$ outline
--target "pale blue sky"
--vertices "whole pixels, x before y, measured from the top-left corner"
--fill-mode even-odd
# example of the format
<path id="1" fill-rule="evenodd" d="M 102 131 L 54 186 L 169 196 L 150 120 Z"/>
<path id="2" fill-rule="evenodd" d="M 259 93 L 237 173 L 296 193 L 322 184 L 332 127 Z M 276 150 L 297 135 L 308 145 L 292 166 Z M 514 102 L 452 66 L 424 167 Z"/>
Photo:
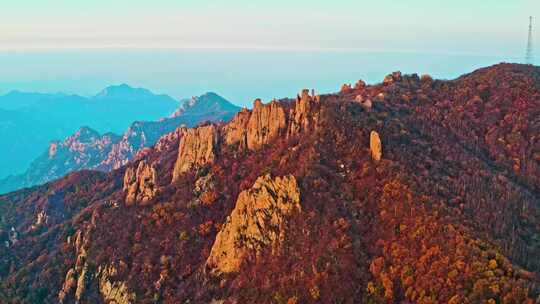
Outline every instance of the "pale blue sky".
<path id="1" fill-rule="evenodd" d="M 76 0 L 9 0 L 0 2 L 0 49 L 59 48 L 97 48 L 110 47 L 145 48 L 246 48 L 269 49 L 316 49 L 410 51 L 513 55 L 523 51 L 526 35 L 527 17 L 535 12 L 540 12 L 540 0 L 409 0 L 405 1 L 389 0 L 366 1 L 356 0 L 283 0 L 261 1 L 235 0 Z"/>

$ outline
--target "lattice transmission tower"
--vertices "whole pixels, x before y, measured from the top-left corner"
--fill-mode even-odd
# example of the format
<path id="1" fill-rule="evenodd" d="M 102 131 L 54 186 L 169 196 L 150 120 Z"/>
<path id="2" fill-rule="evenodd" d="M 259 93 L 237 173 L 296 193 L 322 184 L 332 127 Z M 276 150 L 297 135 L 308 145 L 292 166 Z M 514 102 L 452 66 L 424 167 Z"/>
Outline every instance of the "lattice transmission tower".
<path id="1" fill-rule="evenodd" d="M 528 39 L 526 52 L 525 61 L 526 64 L 533 64 L 534 59 L 533 56 L 533 18 L 534 17 L 530 16 L 529 20 Z"/>

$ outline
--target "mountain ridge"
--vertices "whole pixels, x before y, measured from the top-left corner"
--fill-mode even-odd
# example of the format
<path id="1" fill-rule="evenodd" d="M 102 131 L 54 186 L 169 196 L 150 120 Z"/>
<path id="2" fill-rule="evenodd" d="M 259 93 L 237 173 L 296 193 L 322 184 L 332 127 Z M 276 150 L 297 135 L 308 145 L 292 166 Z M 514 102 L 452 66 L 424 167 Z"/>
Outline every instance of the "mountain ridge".
<path id="1" fill-rule="evenodd" d="M 227 121 L 240 109 L 216 94 L 209 96 L 205 94 L 201 99 L 195 99 L 194 103 L 182 107 L 182 112 L 177 116 L 156 121 L 134 121 L 123 134 L 119 135 L 109 132 L 101 135 L 96 131 L 88 127 L 82 127 L 64 140 L 51 142 L 47 151 L 43 153 L 39 158 L 35 159 L 25 173 L 0 180 L 0 193 L 4 193 L 25 187 L 41 184 L 61 177 L 70 172 L 85 169 L 93 169 L 107 172 L 123 165 L 144 148 L 154 145 L 160 137 L 173 131 L 181 125 L 194 126 L 199 123 L 207 121 Z"/>
<path id="2" fill-rule="evenodd" d="M 45 185 L 0 196 L 0 211 L 4 213 L 0 228 L 0 240 L 9 245 L 0 249 L 0 276 L 11 283 L 1 284 L 5 300 L 104 303 L 118 293 L 117 302 L 268 303 L 382 303 L 397 302 L 438 303 L 533 303 L 540 301 L 540 199 L 536 153 L 540 93 L 533 84 L 540 74 L 540 68 L 502 63 L 471 74 L 469 78 L 446 81 L 392 72 L 382 83 L 368 86 L 360 81 L 354 86 L 344 85 L 339 93 L 312 96 L 306 89 L 295 98 L 269 102 L 254 101 L 253 109 L 239 111 L 229 123 L 204 124 L 195 129 L 179 128 L 125 166 L 106 174 L 82 171 Z M 375 131 L 382 150 L 371 143 Z M 288 201 L 292 205 L 297 212 L 287 212 Z M 524 193 L 521 183 L 531 190 Z"/>
<path id="3" fill-rule="evenodd" d="M 134 97 L 139 96 L 151 97 L 153 94 L 150 90 L 143 88 L 136 88 L 124 83 L 121 84 L 108 86 L 91 98 L 99 99 L 116 98 L 128 99 L 128 100 Z M 162 94 L 156 94 L 159 96 L 165 96 Z"/>

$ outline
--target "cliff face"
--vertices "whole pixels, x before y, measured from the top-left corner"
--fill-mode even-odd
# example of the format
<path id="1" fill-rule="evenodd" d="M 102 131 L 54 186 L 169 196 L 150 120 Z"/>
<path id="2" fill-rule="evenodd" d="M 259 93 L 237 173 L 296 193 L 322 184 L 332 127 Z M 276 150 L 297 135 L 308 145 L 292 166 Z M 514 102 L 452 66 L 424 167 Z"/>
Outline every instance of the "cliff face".
<path id="1" fill-rule="evenodd" d="M 284 106 L 274 101 L 264 105 L 259 98 L 253 102 L 253 110 L 249 112 L 245 111 L 238 113 L 229 125 L 224 128 L 225 138 L 225 142 L 230 145 L 238 144 L 240 149 L 256 150 L 266 144 L 280 135 L 285 133 L 287 124 Z"/>
<path id="2" fill-rule="evenodd" d="M 91 276 L 89 272 L 88 255 L 92 233 L 96 227 L 96 218 L 97 213 L 94 212 L 91 217 L 90 223 L 85 227 L 75 232 L 73 236 L 68 238 L 66 248 L 73 250 L 73 255 L 75 258 L 75 264 L 67 272 L 61 289 L 58 294 L 58 299 L 60 303 L 67 303 L 75 300 L 76 304 L 80 302 L 86 291 L 88 282 Z"/>
<path id="3" fill-rule="evenodd" d="M 247 138 L 247 148 L 251 150 L 255 150 L 279 136 L 283 132 L 286 127 L 286 118 L 284 109 L 275 101 L 263 106 L 261 100 L 257 99 L 254 103 L 250 118 L 245 129 Z"/>
<path id="4" fill-rule="evenodd" d="M 310 96 L 309 91 L 305 89 L 301 93 L 301 95 L 297 97 L 294 110 L 291 110 L 290 115 L 291 121 L 288 128 L 290 135 L 298 134 L 302 131 L 307 131 L 316 129 L 318 123 L 321 115 L 320 110 L 320 96 Z"/>
<path id="5" fill-rule="evenodd" d="M 218 139 L 218 128 L 214 125 L 209 125 L 193 129 L 187 129 L 181 138 L 178 151 L 178 156 L 173 173 L 173 182 L 177 180 L 182 174 L 192 169 L 200 167 L 213 162 L 216 156 L 216 152 Z"/>
<path id="6" fill-rule="evenodd" d="M 287 107 L 285 104 L 274 101 L 264 105 L 260 99 L 254 100 L 253 111 L 243 111 L 237 114 L 230 123 L 225 126 L 223 131 L 226 143 L 230 145 L 234 144 L 238 144 L 241 149 L 256 150 L 269 143 L 273 140 L 280 137 L 285 138 L 299 133 L 304 130 L 306 131 L 315 129 L 319 119 L 320 97 L 316 96 L 310 96 L 308 90 L 303 90 L 301 94 L 297 99 L 293 107 Z"/>
<path id="7" fill-rule="evenodd" d="M 305 91 L 295 100 L 288 99 L 264 104 L 257 102 L 253 110 L 243 110 L 228 124 L 206 124 L 194 129 L 181 128 L 161 138 L 155 146 L 143 150 L 128 166 L 106 173 L 80 171 L 47 185 L 0 196 L 0 244 L 0 281 L 0 303 L 57 303 L 62 296 L 64 303 L 78 302 L 251 303 L 535 303 L 540 293 L 540 198 L 537 189 L 540 174 L 535 147 L 539 126 L 534 115 L 540 107 L 540 68 L 506 64 L 484 69 L 448 82 L 394 72 L 382 84 L 344 86 L 342 92 L 317 97 Z M 150 196 L 152 205 L 139 203 Z"/>
<path id="8" fill-rule="evenodd" d="M 59 303 L 83 303 L 94 302 L 98 300 L 97 298 L 92 298 L 91 291 L 94 287 L 98 290 L 100 294 L 98 298 L 106 303 L 126 304 L 135 303 L 136 296 L 128 287 L 126 282 L 114 279 L 118 276 L 118 269 L 113 264 L 94 266 L 89 259 L 89 252 L 94 232 L 98 223 L 99 212 L 93 211 L 90 222 L 84 227 L 76 231 L 73 236 L 68 237 L 65 248 L 71 250 L 76 262 L 67 272 L 57 298 Z M 125 263 L 121 262 L 124 267 Z"/>
<path id="9" fill-rule="evenodd" d="M 303 90 L 302 95 L 298 97 L 292 108 L 284 104 L 274 101 L 264 105 L 260 99 L 255 100 L 252 111 L 242 110 L 227 124 L 220 126 L 212 125 L 184 131 L 181 137 L 177 161 L 173 173 L 173 181 L 177 180 L 182 174 L 190 170 L 213 162 L 219 153 L 220 145 L 235 146 L 239 151 L 248 150 L 255 151 L 279 138 L 284 139 L 297 135 L 301 132 L 306 132 L 315 130 L 319 122 L 320 112 L 320 97 L 313 97 L 309 95 L 308 90 Z"/>
<path id="10" fill-rule="evenodd" d="M 138 202 L 143 205 L 155 197 L 158 191 L 157 180 L 157 174 L 156 170 L 153 166 L 149 165 L 144 161 L 140 161 L 137 168 L 132 167 L 128 167 L 125 172 L 123 189 L 126 194 L 126 199 L 125 197 L 126 204 L 130 205 Z"/>
<path id="11" fill-rule="evenodd" d="M 287 231 L 287 219 L 295 212 L 301 212 L 300 199 L 300 193 L 294 176 L 279 177 L 272 179 L 268 174 L 258 178 L 252 188 L 241 192 L 236 202 L 236 206 L 225 222 L 223 227 L 217 235 L 206 265 L 216 273 L 226 273 L 238 271 L 246 256 L 250 254 L 257 256 L 266 246 L 278 250 L 280 242 L 284 241 Z"/>

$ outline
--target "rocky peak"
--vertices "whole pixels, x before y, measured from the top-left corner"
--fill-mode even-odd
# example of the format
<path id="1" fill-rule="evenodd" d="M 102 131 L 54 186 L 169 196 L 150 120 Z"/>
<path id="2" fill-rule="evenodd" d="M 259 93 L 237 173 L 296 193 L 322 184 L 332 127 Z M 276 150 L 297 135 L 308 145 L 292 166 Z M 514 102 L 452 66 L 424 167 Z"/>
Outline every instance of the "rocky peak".
<path id="1" fill-rule="evenodd" d="M 215 126 L 211 125 L 190 129 L 185 129 L 184 133 L 180 140 L 179 155 L 173 173 L 173 182 L 181 175 L 195 167 L 200 167 L 215 160 L 218 142 L 223 142 L 227 145 L 238 145 L 238 149 L 257 150 L 279 137 L 286 138 L 302 132 L 315 130 L 320 118 L 320 96 L 310 95 L 309 90 L 305 89 L 299 94 L 293 108 L 288 109 L 286 105 L 275 100 L 265 105 L 259 98 L 255 100 L 251 111 L 244 109 L 237 113 L 233 119 L 219 129 Z"/>
<path id="2" fill-rule="evenodd" d="M 340 92 L 343 93 L 348 93 L 352 91 L 352 88 L 351 84 L 343 84 L 341 87 Z"/>
<path id="3" fill-rule="evenodd" d="M 247 124 L 247 148 L 251 150 L 255 150 L 282 134 L 286 129 L 286 119 L 285 112 L 281 104 L 276 101 L 272 101 L 267 105 L 263 105 L 260 99 L 254 101 L 253 111 Z"/>
<path id="4" fill-rule="evenodd" d="M 131 205 L 137 202 L 143 205 L 150 201 L 157 193 L 157 173 L 155 168 L 144 161 L 144 160 L 139 162 L 137 169 L 133 167 L 128 167 L 124 175 L 124 182 L 123 189 L 126 194 L 126 204 Z"/>
<path id="5" fill-rule="evenodd" d="M 355 85 L 354 88 L 354 89 L 358 90 L 362 90 L 366 87 L 366 83 L 362 80 L 358 80 Z"/>
<path id="6" fill-rule="evenodd" d="M 181 100 L 181 105 L 178 110 L 173 113 L 170 117 L 175 117 L 179 116 L 183 114 L 192 115 L 196 115 L 201 113 L 216 112 L 218 113 L 223 112 L 235 112 L 239 110 L 239 108 L 230 102 L 219 95 L 213 92 L 208 92 L 200 96 L 196 96 L 188 99 Z"/>
<path id="7" fill-rule="evenodd" d="M 273 140 L 281 136 L 285 137 L 294 135 L 300 132 L 314 129 L 319 120 L 320 100 L 320 96 L 310 95 L 309 90 L 304 89 L 297 97 L 294 107 L 287 111 L 286 107 L 281 103 L 275 100 L 265 105 L 259 98 L 254 101 L 252 111 L 245 109 L 237 113 L 233 120 L 223 127 L 223 131 L 225 143 L 229 145 L 238 144 L 240 149 L 256 150 L 269 143 Z"/>
<path id="8" fill-rule="evenodd" d="M 175 143 L 178 144 L 178 141 L 183 134 L 186 128 L 184 127 L 180 127 L 175 130 L 160 137 L 160 138 L 156 143 L 154 146 L 154 150 L 157 152 L 167 151 L 171 149 L 171 148 Z"/>
<path id="9" fill-rule="evenodd" d="M 240 149 L 245 149 L 247 146 L 247 132 L 246 128 L 249 120 L 250 120 L 251 113 L 248 109 L 244 108 L 238 112 L 230 122 L 224 126 L 223 131 L 225 143 L 229 145 L 239 144 L 238 145 Z"/>
<path id="10" fill-rule="evenodd" d="M 213 162 L 216 156 L 216 152 L 218 140 L 218 128 L 212 124 L 190 129 L 184 129 L 185 132 L 180 140 L 179 146 L 178 157 L 173 172 L 173 182 L 177 180 L 180 175 L 194 168 L 200 167 Z"/>
<path id="11" fill-rule="evenodd" d="M 96 131 L 88 127 L 83 127 L 78 130 L 72 135 L 66 138 L 63 144 L 67 146 L 72 145 L 78 143 L 91 143 L 96 141 L 100 139 L 101 138 L 100 134 Z"/>
<path id="12" fill-rule="evenodd" d="M 82 127 L 75 133 L 65 139 L 62 143 L 56 142 L 51 143 L 49 150 L 49 157 L 57 155 L 59 148 L 62 148 L 63 152 L 67 152 L 67 151 L 79 153 L 84 153 L 90 150 L 103 150 L 111 146 L 114 141 L 117 140 L 118 136 L 112 133 L 108 133 L 102 136 L 96 131 L 88 127 Z M 82 157 L 85 155 L 81 155 L 78 157 Z"/>
<path id="13" fill-rule="evenodd" d="M 225 142 L 229 145 L 238 144 L 240 149 L 256 150 L 285 132 L 287 128 L 287 119 L 284 106 L 275 100 L 267 104 L 263 104 L 259 98 L 254 101 L 252 111 L 244 110 L 240 111 L 233 119 L 230 123 L 224 126 L 224 132 Z"/>
<path id="14" fill-rule="evenodd" d="M 141 88 L 135 88 L 130 86 L 125 84 L 116 85 L 107 87 L 94 97 L 98 99 L 119 98 L 128 100 L 143 97 L 149 97 L 154 95 L 148 90 Z"/>
<path id="15" fill-rule="evenodd" d="M 291 175 L 282 177 L 271 178 L 269 174 L 258 178 L 252 188 L 239 193 L 235 208 L 227 219 L 222 229 L 217 235 L 206 265 L 216 274 L 233 272 L 237 271 L 246 257 L 252 253 L 256 256 L 266 247 L 278 250 L 286 235 L 288 221 L 294 213 L 301 211 L 300 200 L 300 192 L 295 177 Z"/>
<path id="16" fill-rule="evenodd" d="M 301 96 L 297 97 L 294 109 L 292 109 L 290 115 L 292 121 L 290 122 L 289 127 L 288 134 L 293 135 L 299 133 L 303 131 L 307 131 L 311 130 L 315 128 L 319 121 L 320 111 L 320 95 L 313 96 L 309 95 L 309 91 L 305 88 L 302 92 Z"/>
<path id="17" fill-rule="evenodd" d="M 383 81 L 383 84 L 388 85 L 402 80 L 402 75 L 400 71 L 395 71 L 397 72 L 393 72 L 393 73 L 386 76 L 385 77 Z"/>
<path id="18" fill-rule="evenodd" d="M 182 174 L 193 168 L 197 168 L 214 161 L 219 142 L 228 145 L 238 145 L 238 149 L 257 150 L 279 137 L 286 138 L 297 134 L 301 132 L 314 130 L 319 122 L 320 110 L 320 96 L 309 95 L 309 90 L 303 90 L 297 99 L 293 107 L 288 110 L 288 106 L 275 100 L 265 105 L 259 98 L 255 100 L 251 111 L 244 109 L 237 113 L 231 121 L 219 128 L 214 125 L 210 125 L 184 130 L 180 140 L 178 156 L 173 173 L 173 182 Z"/>

